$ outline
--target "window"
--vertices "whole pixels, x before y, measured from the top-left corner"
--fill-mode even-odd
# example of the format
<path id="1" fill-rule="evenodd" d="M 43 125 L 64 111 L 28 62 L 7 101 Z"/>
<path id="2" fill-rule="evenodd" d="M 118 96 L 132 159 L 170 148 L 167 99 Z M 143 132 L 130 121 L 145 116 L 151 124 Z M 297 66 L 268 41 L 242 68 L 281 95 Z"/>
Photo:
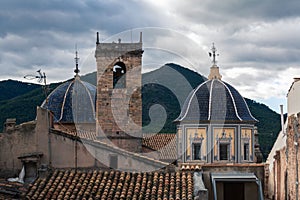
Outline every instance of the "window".
<path id="1" fill-rule="evenodd" d="M 229 160 L 229 146 L 231 145 L 227 144 L 220 144 L 219 147 L 219 152 L 220 160 Z"/>
<path id="2" fill-rule="evenodd" d="M 126 86 L 126 67 L 124 63 L 122 62 L 118 62 L 114 65 L 113 70 L 113 88 L 125 88 Z"/>
<path id="3" fill-rule="evenodd" d="M 225 161 L 230 161 L 235 159 L 235 157 L 231 155 L 232 147 L 232 140 L 233 138 L 231 136 L 232 133 L 227 134 L 224 130 L 223 130 L 221 134 L 218 135 L 216 139 L 217 141 L 217 149 L 215 153 L 214 160 Z"/>
<path id="4" fill-rule="evenodd" d="M 189 155 L 188 153 L 187 160 L 193 159 L 191 160 L 202 160 L 201 155 L 201 149 L 202 143 L 204 139 L 204 137 L 203 136 L 198 134 L 198 132 L 196 132 L 191 136 L 190 134 L 189 140 L 190 144 L 188 148 L 190 149 L 188 149 Z"/>
<path id="5" fill-rule="evenodd" d="M 242 147 L 241 152 L 241 156 L 242 160 L 247 161 L 253 160 L 252 159 L 251 151 L 250 149 L 252 142 L 251 136 L 252 134 L 252 130 L 248 128 L 243 128 L 242 131 L 241 140 L 242 144 L 241 149 Z"/>
<path id="6" fill-rule="evenodd" d="M 249 143 L 245 143 L 244 146 L 244 160 L 249 160 Z"/>
<path id="7" fill-rule="evenodd" d="M 201 160 L 201 143 L 193 143 L 193 160 Z"/>

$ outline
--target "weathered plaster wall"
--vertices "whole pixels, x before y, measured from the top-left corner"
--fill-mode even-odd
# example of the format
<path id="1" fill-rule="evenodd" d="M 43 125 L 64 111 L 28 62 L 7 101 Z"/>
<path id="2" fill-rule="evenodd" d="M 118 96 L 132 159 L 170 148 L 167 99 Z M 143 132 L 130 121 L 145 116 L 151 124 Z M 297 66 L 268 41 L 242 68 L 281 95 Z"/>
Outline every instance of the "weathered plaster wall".
<path id="1" fill-rule="evenodd" d="M 17 126 L 4 133 L 0 133 L 0 176 L 5 177 L 14 177 L 18 174 L 22 167 L 22 164 L 18 157 L 26 153 L 31 153 L 36 151 L 36 143 L 35 130 L 34 132 L 35 126 L 35 122 L 28 122 Z"/>
<path id="2" fill-rule="evenodd" d="M 72 135 L 52 129 L 49 125 L 49 112 L 46 110 L 39 107 L 37 109 L 37 121 L 27 123 L 17 126 L 6 133 L 0 133 L 0 176 L 10 177 L 18 175 L 22 167 L 22 161 L 17 157 L 26 154 L 31 154 L 37 152 L 42 153 L 42 158 L 37 162 L 39 168 L 41 164 L 56 168 L 74 168 L 77 162 L 77 167 L 81 168 L 86 167 L 109 167 L 111 155 L 117 156 L 117 165 L 118 169 L 122 169 L 134 171 L 143 170 L 141 171 L 159 169 L 167 166 L 167 163 L 162 162 L 137 154 L 125 151 L 107 144 L 86 139 L 80 139 Z M 77 155 L 75 151 L 77 145 Z"/>

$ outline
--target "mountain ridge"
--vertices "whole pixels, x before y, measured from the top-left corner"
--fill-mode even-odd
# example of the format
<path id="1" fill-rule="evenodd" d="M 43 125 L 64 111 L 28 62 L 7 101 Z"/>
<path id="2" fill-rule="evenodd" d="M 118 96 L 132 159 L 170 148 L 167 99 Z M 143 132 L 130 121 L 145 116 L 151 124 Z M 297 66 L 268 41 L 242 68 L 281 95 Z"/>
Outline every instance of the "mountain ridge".
<path id="1" fill-rule="evenodd" d="M 143 85 L 142 90 L 142 103 L 143 109 L 142 113 L 143 121 L 143 132 L 152 132 L 153 129 L 146 126 L 152 123 L 149 114 L 151 106 L 158 104 L 164 108 L 167 116 L 166 121 L 160 132 L 165 133 L 176 133 L 176 126 L 172 121 L 177 118 L 180 113 L 183 102 L 187 97 L 191 90 L 207 79 L 202 75 L 189 69 L 173 63 L 168 63 L 158 69 L 142 74 Z M 36 115 L 36 106 L 40 106 L 44 100 L 45 96 L 41 85 L 25 83 L 26 82 L 15 81 L 15 85 L 13 84 L 14 80 L 8 80 L 8 82 L 13 85 L 6 88 L 5 84 L 7 81 L 0 81 L 0 89 L 2 96 L 2 100 L 0 100 L 0 133 L 2 130 L 2 126 L 7 118 L 16 118 L 18 124 L 35 119 Z M 259 136 L 259 140 L 262 152 L 265 158 L 271 149 L 279 131 L 280 131 L 280 115 L 271 109 L 266 105 L 250 99 L 245 98 L 252 115 L 260 121 L 256 125 L 260 134 Z M 96 71 L 88 74 L 81 76 L 81 80 L 96 85 Z M 50 84 L 48 94 L 63 82 Z M 8 90 L 13 90 L 10 88 L 14 88 L 14 93 L 10 94 Z"/>

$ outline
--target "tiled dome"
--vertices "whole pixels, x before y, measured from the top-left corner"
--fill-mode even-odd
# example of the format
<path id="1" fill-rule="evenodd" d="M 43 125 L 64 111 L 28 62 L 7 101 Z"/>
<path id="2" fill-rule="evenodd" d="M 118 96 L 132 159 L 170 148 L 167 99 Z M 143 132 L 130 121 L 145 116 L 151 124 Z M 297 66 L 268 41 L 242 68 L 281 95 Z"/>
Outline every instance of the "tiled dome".
<path id="1" fill-rule="evenodd" d="M 246 103 L 243 97 L 239 93 L 236 89 L 229 84 L 217 78 L 213 78 L 201 84 L 195 89 L 191 92 L 186 101 L 184 105 L 180 115 L 175 121 L 179 122 L 183 121 L 196 122 L 200 122 L 219 121 L 224 123 L 229 122 L 254 123 L 258 121 L 252 116 Z"/>
<path id="2" fill-rule="evenodd" d="M 41 107 L 48 109 L 53 113 L 54 117 L 54 122 L 67 123 L 95 123 L 95 107 L 96 87 L 89 83 L 80 80 L 79 76 L 76 77 L 62 84 L 55 89 L 48 97 L 43 103 Z"/>

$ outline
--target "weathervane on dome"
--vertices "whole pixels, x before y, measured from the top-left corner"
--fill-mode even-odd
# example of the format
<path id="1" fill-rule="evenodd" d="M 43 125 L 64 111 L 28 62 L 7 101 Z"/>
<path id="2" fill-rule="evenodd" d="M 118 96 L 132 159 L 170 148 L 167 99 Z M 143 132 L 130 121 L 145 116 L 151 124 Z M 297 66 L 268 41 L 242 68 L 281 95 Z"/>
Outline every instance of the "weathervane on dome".
<path id="1" fill-rule="evenodd" d="M 209 52 L 209 56 L 214 58 L 213 59 L 212 62 L 213 64 L 210 69 L 210 73 L 208 77 L 209 80 L 213 79 L 217 79 L 221 80 L 222 77 L 219 71 L 219 68 L 216 63 L 217 63 L 216 58 L 216 56 L 219 56 L 219 54 L 216 54 L 217 49 L 215 47 L 213 42 L 212 44 L 212 52 Z"/>
<path id="2" fill-rule="evenodd" d="M 216 48 L 214 45 L 214 43 L 212 43 L 212 49 L 211 47 L 212 52 L 209 52 L 209 57 L 213 57 L 213 60 L 212 61 L 213 65 L 216 65 L 217 61 L 216 60 L 216 56 L 219 56 L 219 54 L 216 54 L 217 49 Z"/>
<path id="3" fill-rule="evenodd" d="M 80 72 L 80 71 L 78 67 L 78 62 L 80 58 L 78 57 L 77 44 L 75 46 L 76 52 L 75 50 L 75 55 L 76 55 L 74 59 L 75 59 L 75 61 L 76 67 L 74 71 L 75 73 L 75 77 L 77 77 L 79 72 Z"/>

